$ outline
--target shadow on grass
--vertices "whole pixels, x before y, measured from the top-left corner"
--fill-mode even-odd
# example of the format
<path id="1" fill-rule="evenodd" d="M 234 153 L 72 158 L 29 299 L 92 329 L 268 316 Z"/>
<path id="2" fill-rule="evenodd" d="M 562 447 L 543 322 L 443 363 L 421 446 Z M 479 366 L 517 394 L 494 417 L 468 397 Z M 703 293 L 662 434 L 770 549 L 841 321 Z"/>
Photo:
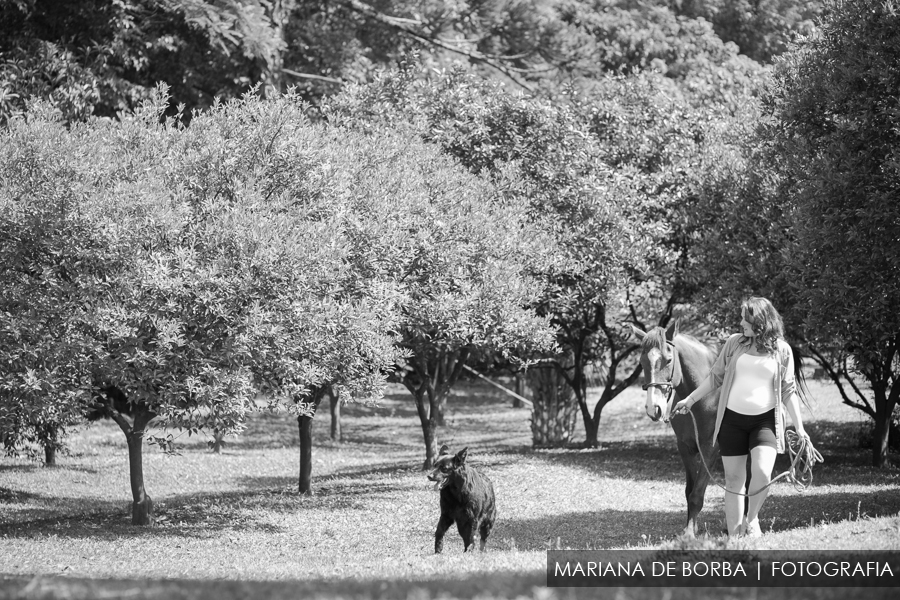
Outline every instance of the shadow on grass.
<path id="1" fill-rule="evenodd" d="M 154 515 L 157 523 L 151 527 L 131 526 L 131 502 L 91 501 L 89 513 L 82 510 L 86 499 L 80 498 L 30 494 L 20 499 L 13 491 L 8 494 L 12 500 L 40 503 L 40 507 L 24 509 L 15 514 L 15 521 L 0 524 L 0 536 L 23 537 L 54 535 L 61 538 L 109 540 L 125 537 L 179 537 L 202 538 L 214 536 L 222 531 L 263 530 L 275 533 L 285 530 L 257 517 L 264 513 L 292 513 L 302 509 L 314 509 L 366 511 L 375 502 L 391 499 L 417 489 L 415 484 L 398 480 L 348 481 L 333 478 L 323 479 L 312 495 L 299 495 L 296 479 L 285 477 L 253 477 L 253 489 L 228 492 L 174 496 L 155 502 Z"/>
<path id="2" fill-rule="evenodd" d="M 643 441 L 613 442 L 604 443 L 602 449 L 534 450 L 528 449 L 518 450 L 519 454 L 532 454 L 546 461 L 580 468 L 593 475 L 648 480 L 684 480 L 684 470 L 673 435 L 664 437 L 653 437 Z M 892 482 L 900 484 L 900 469 L 893 465 L 883 469 L 871 466 L 871 452 L 858 446 L 859 427 L 857 423 L 818 421 L 806 426 L 816 447 L 823 455 L 824 461 L 813 466 L 814 482 L 821 485 L 881 485 Z M 778 455 L 774 471 L 775 475 L 789 469 L 791 457 L 786 453 Z M 708 465 L 716 481 L 723 483 L 722 461 L 718 460 Z M 898 457 L 892 453 L 891 460 L 896 463 Z"/>
<path id="3" fill-rule="evenodd" d="M 823 523 L 832 524 L 863 519 L 897 515 L 900 510 L 900 488 L 890 488 L 865 493 L 849 492 L 838 492 L 819 495 L 769 496 L 760 518 L 771 524 L 771 531 L 776 532 L 799 528 L 804 528 Z"/>
<path id="4" fill-rule="evenodd" d="M 251 581 L 166 579 L 162 580 L 86 579 L 51 576 L 0 578 L 0 597 L 21 600 L 119 598 L 150 600 L 234 600 L 250 598 L 264 598 L 268 600 L 284 600 L 308 597 L 349 600 L 385 600 L 408 599 L 422 600 L 505 599 L 575 600 L 605 597 L 633 600 L 683 600 L 756 599 L 759 595 L 757 588 L 547 588 L 545 571 L 494 571 L 488 574 L 468 574 L 459 578 L 438 578 L 419 581 L 374 579 Z M 774 600 L 836 600 L 863 595 L 870 600 L 895 598 L 896 588 L 795 588 L 765 588 L 765 597 Z"/>
<path id="5" fill-rule="evenodd" d="M 0 464 L 0 472 L 8 472 L 12 474 L 19 473 L 28 473 L 37 471 L 45 467 L 38 464 L 10 464 L 4 465 Z"/>
<path id="6" fill-rule="evenodd" d="M 199 538 L 214 537 L 224 530 L 238 531 L 263 528 L 274 533 L 282 531 L 279 527 L 258 518 L 258 514 L 292 513 L 305 508 L 365 511 L 375 502 L 392 499 L 416 489 L 417 485 L 406 480 L 374 481 L 323 480 L 312 496 L 299 496 L 292 478 L 254 478 L 254 490 L 169 498 L 157 504 L 157 526 L 149 528 L 131 527 L 128 506 L 107 501 L 92 503 L 90 513 L 63 514 L 67 508 L 85 499 L 46 497 L 31 493 L 21 500 L 38 500 L 44 504 L 40 510 L 18 515 L 15 522 L 0 525 L 0 536 L 19 537 L 54 535 L 61 538 L 106 540 L 127 537 L 180 537 Z M 558 514 L 530 519 L 507 519 L 501 514 L 490 540 L 490 546 L 499 550 L 535 551 L 551 548 L 591 549 L 627 547 L 655 544 L 679 536 L 685 524 L 683 512 L 644 510 L 601 510 Z M 810 527 L 811 523 L 832 523 L 895 515 L 900 507 L 900 489 L 890 488 L 867 492 L 837 492 L 814 495 L 770 496 L 763 517 L 767 529 L 776 532 Z M 708 509 L 701 514 L 701 530 L 716 535 L 721 515 Z M 448 551 L 462 542 L 452 531 L 447 540 Z M 16 501 L 19 495 L 12 493 L 7 501 Z"/>
<path id="7" fill-rule="evenodd" d="M 203 537 L 220 530 L 254 527 L 262 523 L 253 516 L 261 512 L 289 512 L 305 506 L 366 511 L 372 502 L 418 489 L 419 453 L 411 449 L 402 457 L 394 449 L 382 462 L 340 466 L 323 478 L 314 473 L 314 496 L 298 496 L 295 475 L 246 477 L 237 481 L 244 489 L 232 492 L 173 496 L 157 502 L 158 516 L 165 518 L 158 527 L 147 529 L 130 526 L 130 503 L 124 498 L 119 502 L 80 497 L 66 497 L 0 488 L 0 502 L 36 505 L 12 513 L 0 527 L 0 535 L 24 536 L 54 533 L 61 537 L 92 538 L 153 535 Z M 773 530 L 777 531 L 808 526 L 810 522 L 835 521 L 895 514 L 900 508 L 900 486 L 883 489 L 900 481 L 900 471 L 887 471 L 868 467 L 869 454 L 852 446 L 859 425 L 818 421 L 810 426 L 812 437 L 827 461 L 815 467 L 815 486 L 849 486 L 854 489 L 802 495 L 774 495 L 767 501 L 766 514 L 776 515 Z M 506 539 L 519 548 L 540 549 L 559 538 L 563 547 L 609 547 L 640 544 L 642 533 L 653 539 L 677 535 L 685 524 L 683 512 L 643 512 L 623 510 L 572 515 L 562 512 L 558 516 L 519 522 L 500 520 L 491 541 Z M 581 450 L 534 450 L 520 446 L 502 445 L 499 437 L 488 438 L 498 446 L 476 457 L 481 464 L 510 466 L 521 460 L 536 460 L 579 469 L 592 477 L 683 482 L 683 472 L 672 435 L 633 442 L 610 442 L 601 449 Z M 775 469 L 779 472 L 787 468 L 787 457 L 780 456 Z M 713 473 L 721 483 L 721 469 L 717 463 Z M 703 519 L 711 523 L 712 517 L 704 510 Z M 40 467 L 16 466 L 12 469 L 35 469 Z M 421 475 L 423 489 L 428 485 Z"/>
<path id="8" fill-rule="evenodd" d="M 560 450 L 542 451 L 534 451 L 534 455 L 544 461 L 581 469 L 592 475 L 600 477 L 629 478 L 643 480 L 672 481 L 684 479 L 682 462 L 677 452 L 674 437 L 670 440 L 651 439 L 646 441 L 628 442 L 612 442 L 604 444 L 601 449 L 559 451 Z"/>
<path id="9" fill-rule="evenodd" d="M 389 415 L 386 409 L 369 409 L 363 406 L 342 409 L 343 443 L 390 447 L 407 445 L 422 436 L 415 410 L 395 412 L 392 408 Z M 260 450 L 298 446 L 299 434 L 297 418 L 285 412 L 260 412 L 247 422 L 247 428 L 238 436 L 226 437 L 227 448 L 235 449 Z M 320 407 L 319 414 L 313 422 L 312 433 L 314 446 L 340 445 L 330 437 L 331 418 L 327 409 Z"/>
<path id="10" fill-rule="evenodd" d="M 531 519 L 509 520 L 499 519 L 492 534 L 491 545 L 500 549 L 515 549 L 528 551 L 552 549 L 568 549 L 579 550 L 630 547 L 655 543 L 681 534 L 684 527 L 684 515 L 669 512 L 657 511 L 600 510 L 588 512 L 563 513 Z M 447 546 L 460 541 L 457 535 L 455 540 L 448 536 Z"/>
<path id="11" fill-rule="evenodd" d="M 31 500 L 43 499 L 44 497 L 38 494 L 11 489 L 3 487 L 0 487 L 0 503 L 22 503 Z"/>
<path id="12" fill-rule="evenodd" d="M 322 479 L 314 486 L 312 494 L 303 497 L 313 501 L 317 499 L 338 498 L 349 496 L 354 496 L 375 499 L 382 496 L 386 497 L 395 496 L 400 492 L 415 490 L 424 486 L 405 480 L 396 480 L 348 481 L 343 477 L 339 475 Z M 250 496 L 268 493 L 273 494 L 298 494 L 298 482 L 296 478 L 275 476 L 263 476 L 241 479 L 246 486 L 247 492 L 240 493 L 242 499 Z M 389 471 L 395 474 L 396 468 Z M 428 483 L 423 476 L 423 482 Z"/>
<path id="13" fill-rule="evenodd" d="M 447 578 L 419 581 L 373 579 L 321 579 L 286 581 L 115 580 L 92 580 L 58 577 L 23 578 L 0 580 L 0 599 L 4 589 L 10 593 L 8 597 L 24 600 L 33 600 L 47 598 L 90 599 L 102 597 L 160 599 L 219 599 L 224 600 L 258 598 L 270 600 L 293 599 L 305 597 L 380 600 L 445 598 L 504 598 L 533 597 L 536 588 L 547 585 L 545 571 L 493 571 L 489 574 L 477 574 L 467 573 L 459 578 Z M 546 600 L 552 600 L 555 596 L 542 593 L 540 597 Z M 567 592 L 559 598 L 573 598 Z"/>

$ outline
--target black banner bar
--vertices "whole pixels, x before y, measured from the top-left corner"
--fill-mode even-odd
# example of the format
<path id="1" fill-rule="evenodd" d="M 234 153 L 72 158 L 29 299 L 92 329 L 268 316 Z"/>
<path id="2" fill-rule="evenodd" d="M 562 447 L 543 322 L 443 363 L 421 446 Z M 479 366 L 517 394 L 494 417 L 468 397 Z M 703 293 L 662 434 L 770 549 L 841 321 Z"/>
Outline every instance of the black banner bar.
<path id="1" fill-rule="evenodd" d="M 834 551 L 708 550 L 618 550 L 572 551 L 555 550 L 547 553 L 547 587 L 856 587 L 900 587 L 900 551 L 862 550 Z"/>

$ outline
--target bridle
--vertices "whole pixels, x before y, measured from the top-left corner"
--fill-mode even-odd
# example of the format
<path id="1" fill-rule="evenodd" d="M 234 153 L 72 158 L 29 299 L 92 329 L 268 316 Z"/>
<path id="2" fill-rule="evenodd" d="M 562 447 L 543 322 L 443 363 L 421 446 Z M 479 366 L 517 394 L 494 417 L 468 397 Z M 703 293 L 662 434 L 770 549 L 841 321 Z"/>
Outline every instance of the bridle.
<path id="1" fill-rule="evenodd" d="M 649 388 L 657 388 L 666 395 L 666 409 L 665 414 L 667 419 L 671 411 L 671 403 L 675 387 L 681 384 L 683 379 L 677 349 L 674 343 L 666 341 L 671 350 L 671 367 L 667 381 L 661 382 L 650 382 L 642 385 L 642 389 L 645 391 Z"/>

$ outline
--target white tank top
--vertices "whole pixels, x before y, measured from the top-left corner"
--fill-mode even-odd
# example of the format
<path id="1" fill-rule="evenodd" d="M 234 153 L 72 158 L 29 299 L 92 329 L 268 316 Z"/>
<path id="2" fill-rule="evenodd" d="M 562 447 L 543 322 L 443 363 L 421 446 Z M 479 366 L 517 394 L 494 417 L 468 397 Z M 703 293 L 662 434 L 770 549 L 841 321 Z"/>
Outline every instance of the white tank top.
<path id="1" fill-rule="evenodd" d="M 748 354 L 742 354 L 737 360 L 734 380 L 731 387 L 727 403 L 727 409 L 746 415 L 756 415 L 764 413 L 776 407 L 774 379 L 777 371 L 777 362 L 773 356 L 755 356 Z"/>

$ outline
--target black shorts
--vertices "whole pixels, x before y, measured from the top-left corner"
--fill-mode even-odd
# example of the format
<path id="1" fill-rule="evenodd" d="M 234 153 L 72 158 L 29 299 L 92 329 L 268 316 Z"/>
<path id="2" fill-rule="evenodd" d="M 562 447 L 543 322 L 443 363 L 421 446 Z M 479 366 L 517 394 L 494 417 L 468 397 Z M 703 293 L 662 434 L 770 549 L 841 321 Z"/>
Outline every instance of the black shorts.
<path id="1" fill-rule="evenodd" d="M 722 456 L 737 456 L 748 455 L 751 449 L 760 446 L 767 446 L 777 449 L 775 427 L 775 409 L 756 415 L 747 415 L 726 409 L 719 429 L 718 440 Z"/>

